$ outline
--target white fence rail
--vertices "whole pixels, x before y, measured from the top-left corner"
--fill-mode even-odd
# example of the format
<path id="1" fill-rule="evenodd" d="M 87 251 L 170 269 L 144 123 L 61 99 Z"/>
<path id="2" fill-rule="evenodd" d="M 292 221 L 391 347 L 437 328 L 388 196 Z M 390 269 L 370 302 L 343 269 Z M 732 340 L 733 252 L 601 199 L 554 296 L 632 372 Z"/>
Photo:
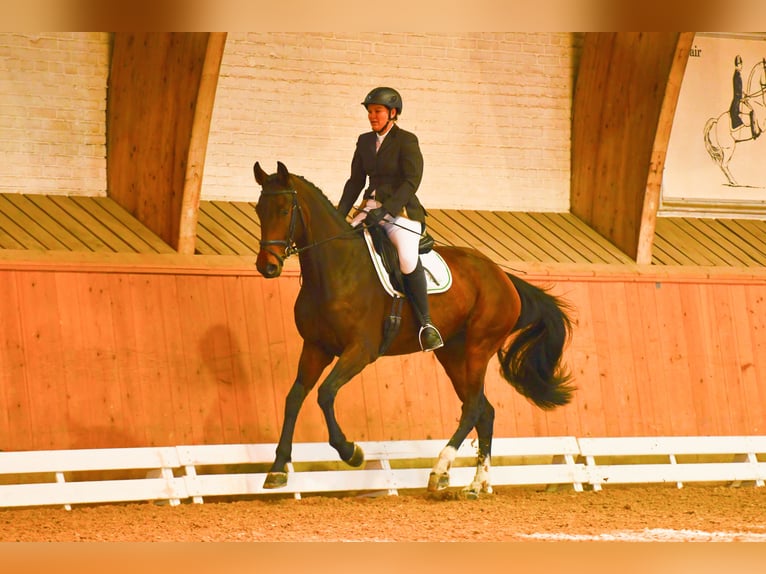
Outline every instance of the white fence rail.
<path id="1" fill-rule="evenodd" d="M 325 443 L 295 443 L 286 487 L 273 491 L 262 487 L 276 444 L 250 444 L 10 452 L 0 452 L 0 507 L 61 505 L 68 509 L 74 504 L 143 501 L 164 501 L 175 506 L 186 500 L 202 504 L 206 497 L 287 494 L 300 498 L 301 494 L 332 493 L 397 494 L 399 490 L 425 489 L 432 464 L 447 440 L 360 442 L 367 461 L 361 469 L 353 469 L 338 461 L 337 452 Z M 606 484 L 675 483 L 679 488 L 690 482 L 726 482 L 738 485 L 747 482 L 763 487 L 766 476 L 766 436 L 583 438 L 567 437 L 496 438 L 493 443 L 492 485 L 568 485 L 581 492 L 585 488 L 599 490 Z M 461 448 L 451 471 L 451 485 L 467 485 L 473 478 L 476 449 L 468 440 Z M 103 478 L 112 474 L 119 478 Z"/>

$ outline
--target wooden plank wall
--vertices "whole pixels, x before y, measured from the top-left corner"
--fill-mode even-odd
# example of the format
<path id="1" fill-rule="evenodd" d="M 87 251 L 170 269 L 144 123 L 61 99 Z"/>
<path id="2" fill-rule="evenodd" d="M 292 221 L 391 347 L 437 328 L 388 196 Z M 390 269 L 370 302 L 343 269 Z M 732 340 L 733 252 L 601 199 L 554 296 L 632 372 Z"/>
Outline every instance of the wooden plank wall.
<path id="1" fill-rule="evenodd" d="M 659 206 L 659 186 L 676 102 L 693 33 L 655 32 L 586 33 L 573 101 L 572 144 L 571 211 L 638 263 L 650 263 L 654 220 Z M 639 239 L 642 234 L 642 253 L 639 259 Z M 642 224 L 649 227 L 642 233 Z"/>
<path id="2" fill-rule="evenodd" d="M 0 341 L 0 449 L 9 450 L 277 441 L 284 397 L 293 379 L 301 345 L 293 324 L 292 305 L 300 285 L 297 270 L 289 268 L 280 280 L 264 280 L 254 271 L 251 258 L 216 258 L 194 257 L 168 269 L 166 255 L 142 256 L 142 263 L 105 265 L 93 255 L 92 263 L 66 263 L 59 259 L 0 263 L 0 323 L 4 326 Z M 576 307 L 577 327 L 566 357 L 574 371 L 579 389 L 572 404 L 549 414 L 538 410 L 517 395 L 491 365 L 487 381 L 487 394 L 497 409 L 496 436 L 606 436 L 713 434 L 764 434 L 766 427 L 766 271 L 674 270 L 528 264 L 525 277 L 536 284 L 549 284 Z M 445 438 L 451 434 L 459 415 L 459 404 L 432 353 L 384 359 L 369 367 L 338 396 L 338 416 L 350 438 L 370 440 Z M 327 434 L 314 392 L 302 412 L 295 437 L 299 441 L 325 441 Z"/>
<path id="3" fill-rule="evenodd" d="M 155 233 L 166 243 L 182 253 L 193 253 L 199 199 L 210 120 L 226 34 L 222 33 L 114 33 L 109 80 L 107 112 L 107 187 L 109 196 Z"/>

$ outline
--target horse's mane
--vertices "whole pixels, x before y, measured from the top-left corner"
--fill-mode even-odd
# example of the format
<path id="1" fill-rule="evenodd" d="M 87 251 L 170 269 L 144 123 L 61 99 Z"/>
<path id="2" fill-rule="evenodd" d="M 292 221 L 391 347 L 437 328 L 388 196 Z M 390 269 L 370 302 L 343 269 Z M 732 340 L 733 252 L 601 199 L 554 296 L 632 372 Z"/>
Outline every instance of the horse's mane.
<path id="1" fill-rule="evenodd" d="M 295 178 L 306 185 L 321 201 L 320 202 L 326 212 L 340 224 L 346 227 L 351 228 L 350 224 L 346 220 L 339 212 L 322 190 L 303 176 L 295 174 L 290 174 Z"/>

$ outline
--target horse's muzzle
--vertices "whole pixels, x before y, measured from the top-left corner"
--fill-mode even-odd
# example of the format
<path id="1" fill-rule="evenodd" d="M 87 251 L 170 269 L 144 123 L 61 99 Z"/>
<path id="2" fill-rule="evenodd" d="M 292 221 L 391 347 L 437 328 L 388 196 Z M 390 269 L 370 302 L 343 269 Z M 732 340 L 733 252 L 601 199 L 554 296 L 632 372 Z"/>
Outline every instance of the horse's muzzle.
<path id="1" fill-rule="evenodd" d="M 281 273 L 283 265 L 281 261 L 274 262 L 270 256 L 271 254 L 263 250 L 258 255 L 256 262 L 256 267 L 260 274 L 266 278 L 273 278 L 278 277 Z"/>

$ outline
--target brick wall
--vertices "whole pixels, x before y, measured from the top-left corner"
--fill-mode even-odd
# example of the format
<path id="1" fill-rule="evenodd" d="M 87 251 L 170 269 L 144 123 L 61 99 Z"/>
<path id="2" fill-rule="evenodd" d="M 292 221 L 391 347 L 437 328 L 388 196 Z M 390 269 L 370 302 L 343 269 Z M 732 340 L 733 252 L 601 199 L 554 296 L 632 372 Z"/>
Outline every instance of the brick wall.
<path id="1" fill-rule="evenodd" d="M 0 170 L 0 192 L 39 193 L 98 196 L 106 194 L 105 123 L 106 90 L 108 73 L 109 33 L 50 33 L 32 34 L 0 33 L 0 154 L 3 158 L 3 166 Z"/>
<path id="2" fill-rule="evenodd" d="M 258 191 L 252 175 L 252 163 L 257 160 L 269 171 L 274 171 L 278 160 L 316 184 L 335 202 L 347 177 L 356 136 L 370 128 L 360 101 L 373 86 L 390 85 L 400 90 L 405 101 L 400 126 L 419 135 L 426 165 L 420 194 L 427 207 L 565 211 L 569 209 L 570 125 L 574 74 L 580 50 L 581 35 L 568 33 L 476 33 L 444 34 L 389 33 L 229 33 L 216 97 L 202 191 L 203 199 L 254 199 Z M 0 173 L 0 192 L 106 195 L 105 109 L 109 51 L 109 33 L 57 33 L 27 34 L 1 33 L 0 38 L 0 149 L 5 161 Z"/>
<path id="3" fill-rule="evenodd" d="M 400 90 L 405 104 L 399 126 L 418 134 L 425 160 L 424 179 L 419 193 L 426 206 L 442 208 L 489 208 L 515 210 L 567 211 L 569 207 L 571 103 L 581 35 L 567 33 L 476 33 L 446 34 L 389 33 L 229 33 L 214 108 L 202 194 L 204 199 L 253 199 L 259 193 L 251 172 L 255 160 L 271 173 L 279 160 L 320 187 L 335 202 L 348 175 L 357 134 L 370 129 L 361 102 L 368 91 L 378 85 L 389 85 Z"/>

